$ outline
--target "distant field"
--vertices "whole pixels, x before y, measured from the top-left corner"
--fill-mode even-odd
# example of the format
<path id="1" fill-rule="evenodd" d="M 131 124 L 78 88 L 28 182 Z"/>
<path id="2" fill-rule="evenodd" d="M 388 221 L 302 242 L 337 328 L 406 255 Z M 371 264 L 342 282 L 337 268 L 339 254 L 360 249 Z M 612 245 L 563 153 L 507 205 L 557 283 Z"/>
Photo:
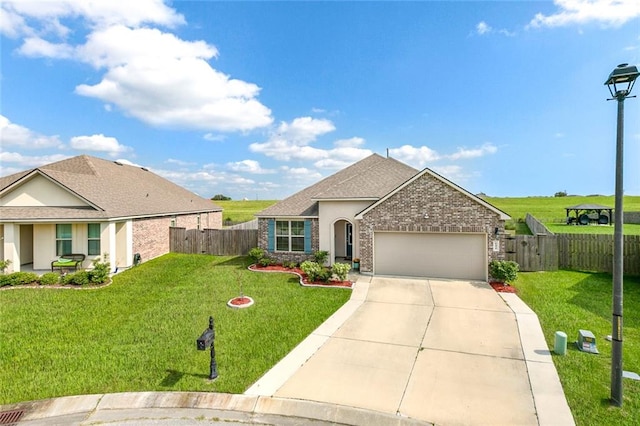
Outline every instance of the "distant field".
<path id="1" fill-rule="evenodd" d="M 257 200 L 237 201 L 234 200 L 230 201 L 214 201 L 215 204 L 223 208 L 223 221 L 242 222 L 250 221 L 255 219 L 254 214 L 276 203 L 279 200 Z"/>
<path id="2" fill-rule="evenodd" d="M 530 213 L 548 226 L 553 233 L 584 233 L 613 234 L 614 226 L 570 226 L 564 225 L 566 214 L 565 207 L 581 204 L 600 204 L 614 208 L 615 202 L 614 196 L 570 196 L 568 197 L 487 197 L 486 200 L 495 206 L 509 214 L 512 218 L 510 229 L 517 229 L 517 233 L 527 233 L 527 228 L 523 223 L 526 213 Z M 254 219 L 254 214 L 277 202 L 279 200 L 249 200 L 247 201 L 216 201 L 215 203 L 224 209 L 223 214 L 224 220 L 230 220 L 234 222 L 242 222 Z M 640 196 L 624 196 L 624 211 L 640 211 Z M 624 224 L 624 235 L 640 235 L 640 225 L 634 224 Z"/>
<path id="3" fill-rule="evenodd" d="M 525 225 L 517 223 L 524 221 L 527 212 L 548 226 L 553 233 L 578 233 L 613 234 L 614 226 L 565 226 L 566 212 L 565 208 L 581 204 L 599 204 L 613 208 L 615 204 L 615 196 L 569 196 L 567 197 L 509 197 L 501 198 L 488 196 L 485 200 L 509 214 L 512 218 L 511 229 L 516 229 L 518 233 L 528 233 Z M 640 196 L 624 196 L 624 211 L 640 211 Z M 624 235 L 640 235 L 640 225 L 634 224 L 624 224 Z"/>

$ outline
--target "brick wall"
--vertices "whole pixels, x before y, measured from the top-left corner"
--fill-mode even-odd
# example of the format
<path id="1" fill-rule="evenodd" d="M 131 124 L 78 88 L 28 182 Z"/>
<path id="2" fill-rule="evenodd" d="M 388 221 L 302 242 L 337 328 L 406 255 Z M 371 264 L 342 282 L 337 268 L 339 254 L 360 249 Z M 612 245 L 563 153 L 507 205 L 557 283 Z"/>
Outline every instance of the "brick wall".
<path id="1" fill-rule="evenodd" d="M 140 253 L 143 262 L 170 252 L 169 243 L 169 228 L 173 219 L 175 219 L 175 226 L 190 229 L 196 229 L 198 222 L 198 214 L 187 214 L 185 215 L 166 216 L 154 218 L 139 219 L 133 220 L 133 253 Z M 201 229 L 222 229 L 222 212 L 211 212 L 200 214 L 200 223 Z"/>
<path id="2" fill-rule="evenodd" d="M 290 262 L 300 263 L 306 260 L 313 260 L 313 255 L 300 252 L 284 252 L 268 251 L 268 223 L 269 219 L 262 219 L 262 218 L 258 220 L 258 247 L 264 250 L 270 258 L 274 259 L 277 263 Z M 319 223 L 318 219 L 309 219 L 312 221 L 311 226 L 311 234 L 312 238 L 311 245 L 312 253 L 318 251 L 319 247 Z"/>
<path id="3" fill-rule="evenodd" d="M 361 272 L 373 272 L 373 239 L 375 231 L 485 233 L 489 234 L 487 251 L 489 260 L 504 259 L 505 251 L 503 236 L 504 232 L 504 223 L 498 214 L 483 206 L 473 199 L 430 175 L 426 173 L 419 178 L 364 215 L 359 227 Z M 492 247 L 493 235 L 495 227 L 499 227 L 500 252 L 493 252 Z"/>

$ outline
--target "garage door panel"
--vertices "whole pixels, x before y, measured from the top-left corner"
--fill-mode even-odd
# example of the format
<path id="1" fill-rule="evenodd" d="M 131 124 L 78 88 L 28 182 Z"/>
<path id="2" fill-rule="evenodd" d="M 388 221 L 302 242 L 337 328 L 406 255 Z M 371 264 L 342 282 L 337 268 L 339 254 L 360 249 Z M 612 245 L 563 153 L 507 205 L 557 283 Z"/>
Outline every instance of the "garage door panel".
<path id="1" fill-rule="evenodd" d="M 379 275 L 422 276 L 442 278 L 486 280 L 487 261 L 486 234 L 424 233 L 411 233 L 377 232 L 374 238 L 374 273 Z"/>

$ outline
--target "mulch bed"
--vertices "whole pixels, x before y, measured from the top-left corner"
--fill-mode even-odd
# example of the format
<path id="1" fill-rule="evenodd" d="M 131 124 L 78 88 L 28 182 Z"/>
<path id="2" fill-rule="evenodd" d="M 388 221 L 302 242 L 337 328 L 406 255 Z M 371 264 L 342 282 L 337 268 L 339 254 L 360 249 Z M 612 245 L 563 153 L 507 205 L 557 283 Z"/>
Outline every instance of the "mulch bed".
<path id="1" fill-rule="evenodd" d="M 331 280 L 328 282 L 321 281 L 311 282 L 308 279 L 306 274 L 299 268 L 287 268 L 281 265 L 275 265 L 263 266 L 256 264 L 250 265 L 248 270 L 260 272 L 272 272 L 291 273 L 299 276 L 301 285 L 306 286 L 331 287 L 335 287 L 352 288 L 353 284 L 351 281 L 343 281 Z"/>
<path id="2" fill-rule="evenodd" d="M 490 281 L 489 283 L 494 290 L 498 292 L 512 293 L 516 293 L 517 292 L 515 288 L 511 286 L 507 283 L 505 283 L 494 281 Z"/>

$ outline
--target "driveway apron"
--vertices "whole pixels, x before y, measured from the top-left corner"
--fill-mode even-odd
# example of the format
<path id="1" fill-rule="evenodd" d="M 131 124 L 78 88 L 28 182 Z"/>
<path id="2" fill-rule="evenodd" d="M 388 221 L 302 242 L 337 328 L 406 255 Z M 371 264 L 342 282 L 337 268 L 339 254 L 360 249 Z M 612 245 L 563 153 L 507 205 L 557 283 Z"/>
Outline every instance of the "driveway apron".
<path id="1" fill-rule="evenodd" d="M 395 414 L 438 424 L 504 424 L 537 425 L 538 421 L 515 316 L 500 296 L 487 283 L 462 281 L 381 277 L 360 277 L 355 290 L 362 294 L 361 304 L 350 313 L 347 319 L 320 342 L 317 350 L 275 388 L 272 396 L 337 404 Z"/>

